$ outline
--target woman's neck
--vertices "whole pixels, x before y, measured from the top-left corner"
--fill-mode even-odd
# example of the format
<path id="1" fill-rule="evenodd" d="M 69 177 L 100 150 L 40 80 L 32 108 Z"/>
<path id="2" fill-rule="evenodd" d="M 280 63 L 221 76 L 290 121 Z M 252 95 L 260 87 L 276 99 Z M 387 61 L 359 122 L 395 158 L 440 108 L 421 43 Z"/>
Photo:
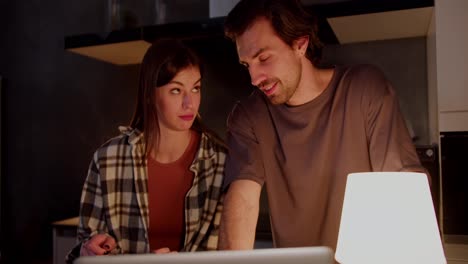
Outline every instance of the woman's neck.
<path id="1" fill-rule="evenodd" d="M 189 130 L 187 131 L 177 131 L 161 132 L 159 136 L 159 144 L 154 142 L 150 155 L 157 161 L 161 163 L 170 163 L 175 161 L 179 159 L 184 153 L 188 146 L 190 142 L 193 131 Z"/>

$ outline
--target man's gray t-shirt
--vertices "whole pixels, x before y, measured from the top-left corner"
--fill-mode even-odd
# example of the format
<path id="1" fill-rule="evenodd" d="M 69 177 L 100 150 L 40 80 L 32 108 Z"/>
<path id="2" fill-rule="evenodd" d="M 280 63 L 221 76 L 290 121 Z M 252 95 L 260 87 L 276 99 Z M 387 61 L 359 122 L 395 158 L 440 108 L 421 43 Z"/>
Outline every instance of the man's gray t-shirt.
<path id="1" fill-rule="evenodd" d="M 312 246 L 323 245 L 335 250 L 347 175 L 353 172 L 380 171 L 423 171 L 399 109 L 398 101 L 393 89 L 381 71 L 369 64 L 350 67 L 336 67 L 330 84 L 317 98 L 301 106 L 272 105 L 262 92 L 257 90 L 244 100 L 237 103 L 228 120 L 228 132 L 227 139 L 229 150 L 226 167 L 225 186 L 238 179 L 249 179 L 266 185 L 270 210 L 273 238 L 276 247 Z"/>

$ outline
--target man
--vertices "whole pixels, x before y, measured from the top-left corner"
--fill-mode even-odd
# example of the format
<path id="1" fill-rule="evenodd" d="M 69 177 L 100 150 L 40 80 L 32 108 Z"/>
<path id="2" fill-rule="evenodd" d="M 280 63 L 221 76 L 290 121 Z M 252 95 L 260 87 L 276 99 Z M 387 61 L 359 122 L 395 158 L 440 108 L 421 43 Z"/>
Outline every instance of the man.
<path id="1" fill-rule="evenodd" d="M 380 71 L 371 66 L 337 67 L 330 69 L 321 69 L 317 67 L 320 56 L 321 45 L 316 34 L 316 24 L 311 16 L 304 11 L 297 0 L 241 0 L 228 15 L 225 24 L 226 35 L 235 41 L 240 62 L 248 69 L 252 84 L 258 88 L 248 98 L 236 104 L 228 120 L 228 139 L 229 151 L 226 168 L 225 188 L 229 187 L 225 201 L 224 213 L 221 220 L 220 249 L 253 249 L 256 224 L 258 217 L 261 186 L 266 185 L 269 203 L 274 246 L 279 247 L 310 246 L 325 245 L 335 250 L 347 175 L 352 172 L 375 171 L 423 171 L 398 106 L 398 102 L 393 89 Z"/>

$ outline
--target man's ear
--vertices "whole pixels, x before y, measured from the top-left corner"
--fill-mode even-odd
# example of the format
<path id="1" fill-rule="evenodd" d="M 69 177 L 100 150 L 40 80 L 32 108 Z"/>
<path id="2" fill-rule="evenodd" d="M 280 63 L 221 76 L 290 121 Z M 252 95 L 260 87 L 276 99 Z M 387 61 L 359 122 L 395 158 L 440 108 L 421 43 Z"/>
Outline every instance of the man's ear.
<path id="1" fill-rule="evenodd" d="M 296 50 L 300 55 L 304 55 L 306 53 L 309 41 L 309 37 L 308 35 L 297 38 L 294 42 L 293 45 L 294 50 Z"/>

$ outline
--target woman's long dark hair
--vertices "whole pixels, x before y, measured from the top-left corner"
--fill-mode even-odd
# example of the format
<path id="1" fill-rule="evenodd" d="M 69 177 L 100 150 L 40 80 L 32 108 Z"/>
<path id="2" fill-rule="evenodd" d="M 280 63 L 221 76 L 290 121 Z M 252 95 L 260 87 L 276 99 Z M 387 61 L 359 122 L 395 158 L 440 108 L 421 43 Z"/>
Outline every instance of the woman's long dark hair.
<path id="1" fill-rule="evenodd" d="M 158 119 L 154 97 L 156 87 L 160 87 L 170 82 L 180 71 L 190 67 L 198 67 L 202 75 L 201 63 L 199 58 L 192 49 L 185 45 L 182 41 L 174 39 L 162 39 L 156 41 L 149 47 L 143 59 L 140 70 L 138 91 L 136 108 L 130 126 L 135 129 L 137 129 L 144 133 L 145 154 L 152 149 L 153 145 L 159 143 L 159 130 Z M 214 136 L 215 140 L 223 144 L 221 139 L 214 133 L 205 128 L 201 121 L 198 115 L 191 128 L 199 132 L 206 132 Z"/>

